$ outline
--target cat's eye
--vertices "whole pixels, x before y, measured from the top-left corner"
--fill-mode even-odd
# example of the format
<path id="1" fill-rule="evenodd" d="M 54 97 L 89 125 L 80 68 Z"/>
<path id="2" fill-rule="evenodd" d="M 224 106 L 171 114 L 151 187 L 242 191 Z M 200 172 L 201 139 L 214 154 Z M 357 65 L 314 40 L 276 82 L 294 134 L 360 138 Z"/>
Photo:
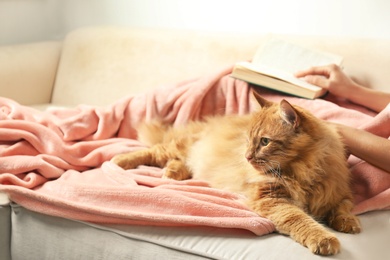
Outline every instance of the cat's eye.
<path id="1" fill-rule="evenodd" d="M 270 143 L 270 139 L 265 137 L 261 137 L 260 142 L 260 143 L 262 146 L 266 146 Z"/>

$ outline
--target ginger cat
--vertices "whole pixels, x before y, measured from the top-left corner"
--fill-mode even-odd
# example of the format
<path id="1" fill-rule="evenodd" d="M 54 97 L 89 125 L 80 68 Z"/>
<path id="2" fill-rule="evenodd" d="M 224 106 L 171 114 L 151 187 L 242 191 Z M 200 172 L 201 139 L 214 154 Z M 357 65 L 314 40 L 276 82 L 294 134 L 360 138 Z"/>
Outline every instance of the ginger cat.
<path id="1" fill-rule="evenodd" d="M 283 100 L 278 104 L 266 100 L 254 92 L 255 97 L 261 107 L 260 111 L 244 116 L 224 116 L 210 117 L 201 122 L 191 122 L 184 126 L 175 128 L 157 123 L 143 125 L 139 130 L 139 139 L 152 147 L 131 153 L 114 156 L 113 162 L 125 169 L 135 168 L 139 165 L 148 165 L 166 167 L 164 177 L 179 180 L 192 178 L 208 181 L 211 187 L 227 190 L 245 195 L 247 205 L 258 214 L 271 220 L 275 225 L 278 232 L 289 235 L 296 241 L 310 249 L 314 254 L 329 255 L 339 253 L 340 243 L 336 236 L 315 220 L 325 221 L 334 230 L 349 233 L 359 233 L 361 229 L 358 218 L 352 214 L 352 194 L 349 186 L 350 176 L 345 157 L 343 145 L 336 130 L 300 107 L 294 106 Z"/>

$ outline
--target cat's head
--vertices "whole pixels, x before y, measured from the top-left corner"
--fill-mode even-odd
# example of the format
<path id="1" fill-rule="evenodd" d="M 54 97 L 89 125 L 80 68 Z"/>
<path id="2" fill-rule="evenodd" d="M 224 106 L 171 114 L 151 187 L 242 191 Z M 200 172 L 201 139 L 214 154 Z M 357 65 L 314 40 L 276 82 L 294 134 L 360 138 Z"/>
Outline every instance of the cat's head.
<path id="1" fill-rule="evenodd" d="M 274 103 L 263 98 L 254 91 L 254 96 L 261 107 L 260 111 L 253 114 L 250 127 L 248 133 L 248 147 L 245 156 L 249 163 L 258 171 L 267 174 L 272 174 L 280 176 L 291 172 L 291 164 L 295 161 L 303 159 L 313 141 L 312 137 L 307 131 L 313 127 L 313 122 L 311 122 L 311 116 L 305 111 L 293 106 L 284 99 L 279 103 Z"/>

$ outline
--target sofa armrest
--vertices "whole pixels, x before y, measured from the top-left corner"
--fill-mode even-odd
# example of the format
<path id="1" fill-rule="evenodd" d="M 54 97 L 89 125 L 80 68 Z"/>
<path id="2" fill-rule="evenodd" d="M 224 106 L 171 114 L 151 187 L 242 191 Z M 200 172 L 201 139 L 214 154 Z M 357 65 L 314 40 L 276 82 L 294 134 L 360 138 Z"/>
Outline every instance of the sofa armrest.
<path id="1" fill-rule="evenodd" d="M 10 98 L 24 105 L 30 105 L 46 103 L 50 103 L 60 55 L 61 47 L 61 42 L 41 42 L 21 45 L 0 46 L 0 96 Z"/>

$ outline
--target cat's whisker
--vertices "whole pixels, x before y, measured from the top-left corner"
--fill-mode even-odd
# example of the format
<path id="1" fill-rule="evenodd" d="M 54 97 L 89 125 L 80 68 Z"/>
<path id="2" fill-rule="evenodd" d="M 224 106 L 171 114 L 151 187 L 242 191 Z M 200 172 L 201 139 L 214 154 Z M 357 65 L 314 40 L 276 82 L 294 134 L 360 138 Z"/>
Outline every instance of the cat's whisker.
<path id="1" fill-rule="evenodd" d="M 284 182 L 283 178 L 281 178 L 281 170 L 280 163 L 277 161 L 272 160 L 268 161 L 263 159 L 255 158 L 253 164 L 256 164 L 259 169 L 263 169 L 261 170 L 266 174 L 270 175 L 278 180 L 280 180 Z M 274 182 L 270 183 L 270 190 L 276 190 L 276 188 L 277 182 Z M 258 178 L 253 179 L 252 177 L 250 182 L 256 182 Z M 259 175 L 259 180 L 263 179 Z"/>
<path id="2" fill-rule="evenodd" d="M 265 165 L 267 168 L 267 172 L 271 173 L 274 177 L 281 178 L 281 172 L 280 163 L 276 161 L 269 161 L 267 165 L 267 162 Z"/>
<path id="3" fill-rule="evenodd" d="M 284 178 L 282 178 L 282 176 L 280 164 L 278 161 L 269 161 L 269 164 L 266 164 L 267 169 L 268 167 L 268 172 L 272 174 L 279 182 L 283 183 L 283 185 L 286 185 L 286 182 Z M 274 184 L 273 190 L 276 190 L 277 186 L 277 184 L 276 182 L 272 183 Z"/>

